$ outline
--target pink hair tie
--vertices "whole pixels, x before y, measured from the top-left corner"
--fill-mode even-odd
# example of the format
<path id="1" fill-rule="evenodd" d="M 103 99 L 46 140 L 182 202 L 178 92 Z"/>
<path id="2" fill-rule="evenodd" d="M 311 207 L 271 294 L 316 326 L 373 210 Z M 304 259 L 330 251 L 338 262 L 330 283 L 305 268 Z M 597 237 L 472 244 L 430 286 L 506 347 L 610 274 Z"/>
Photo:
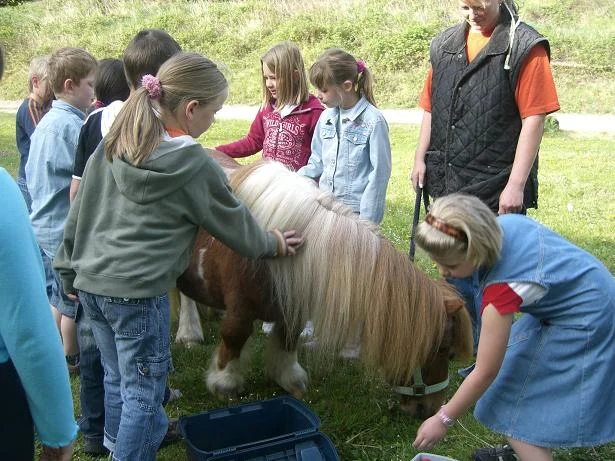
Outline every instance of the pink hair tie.
<path id="1" fill-rule="evenodd" d="M 357 70 L 360 75 L 366 68 L 364 61 L 359 59 L 360 60 L 356 60 Z"/>
<path id="2" fill-rule="evenodd" d="M 161 96 L 162 92 L 162 87 L 158 78 L 150 74 L 147 74 L 143 76 L 141 83 L 143 87 L 146 89 L 151 99 L 155 100 Z"/>
<path id="3" fill-rule="evenodd" d="M 105 103 L 102 101 L 97 99 L 94 101 L 94 105 L 96 109 L 102 108 L 105 107 Z"/>

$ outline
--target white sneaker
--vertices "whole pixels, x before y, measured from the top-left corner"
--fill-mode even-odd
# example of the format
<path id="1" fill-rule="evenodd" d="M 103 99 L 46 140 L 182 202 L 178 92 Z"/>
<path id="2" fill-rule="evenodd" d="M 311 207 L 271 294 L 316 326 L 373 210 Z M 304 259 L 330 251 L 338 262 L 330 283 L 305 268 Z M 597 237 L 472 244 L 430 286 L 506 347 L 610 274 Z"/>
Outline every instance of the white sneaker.
<path id="1" fill-rule="evenodd" d="M 357 359 L 360 357 L 361 349 L 361 344 L 351 344 L 349 343 L 344 346 L 340 353 L 340 357 L 347 359 Z"/>
<path id="2" fill-rule="evenodd" d="M 313 336 L 314 330 L 312 321 L 308 320 L 306 323 L 305 327 L 301 333 L 301 335 L 300 333 L 301 338 L 309 338 Z"/>
<path id="3" fill-rule="evenodd" d="M 266 335 L 270 334 L 273 329 L 274 323 L 266 322 L 265 321 L 262 325 L 262 330 Z"/>

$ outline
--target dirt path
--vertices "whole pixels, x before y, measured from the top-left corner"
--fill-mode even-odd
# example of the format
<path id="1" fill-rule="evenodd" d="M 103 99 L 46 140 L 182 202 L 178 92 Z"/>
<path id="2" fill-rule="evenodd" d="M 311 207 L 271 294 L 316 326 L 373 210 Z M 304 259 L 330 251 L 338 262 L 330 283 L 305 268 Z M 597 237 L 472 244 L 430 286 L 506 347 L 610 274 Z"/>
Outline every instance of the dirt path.
<path id="1" fill-rule="evenodd" d="M 609 114 L 583 114 L 563 113 L 557 112 L 553 115 L 559 123 L 560 130 L 564 131 L 584 133 L 610 133 L 615 134 L 615 115 Z M 383 109 L 383 113 L 388 122 L 392 124 L 403 124 L 420 125 L 422 116 L 422 110 L 418 109 Z M 228 105 L 218 112 L 217 119 L 228 119 L 253 120 L 258 108 L 257 106 L 241 105 Z M 21 101 L 8 101 L 0 100 L 0 112 L 15 113 Z"/>

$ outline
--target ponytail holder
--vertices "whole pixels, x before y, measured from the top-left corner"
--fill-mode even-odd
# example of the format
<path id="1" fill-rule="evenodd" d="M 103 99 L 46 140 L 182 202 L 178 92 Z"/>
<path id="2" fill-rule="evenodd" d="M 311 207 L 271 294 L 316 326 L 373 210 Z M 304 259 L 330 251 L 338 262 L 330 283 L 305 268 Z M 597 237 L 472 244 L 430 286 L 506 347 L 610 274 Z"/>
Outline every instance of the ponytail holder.
<path id="1" fill-rule="evenodd" d="M 158 78 L 150 74 L 147 74 L 143 76 L 141 83 L 143 87 L 146 89 L 151 99 L 154 100 L 158 99 L 162 93 L 162 87 Z"/>
<path id="2" fill-rule="evenodd" d="M 365 62 L 362 60 L 358 59 L 357 61 L 356 59 L 357 70 L 360 75 L 366 68 Z"/>
<path id="3" fill-rule="evenodd" d="M 97 99 L 94 101 L 94 105 L 96 109 L 102 108 L 105 107 L 105 103 L 102 101 Z"/>

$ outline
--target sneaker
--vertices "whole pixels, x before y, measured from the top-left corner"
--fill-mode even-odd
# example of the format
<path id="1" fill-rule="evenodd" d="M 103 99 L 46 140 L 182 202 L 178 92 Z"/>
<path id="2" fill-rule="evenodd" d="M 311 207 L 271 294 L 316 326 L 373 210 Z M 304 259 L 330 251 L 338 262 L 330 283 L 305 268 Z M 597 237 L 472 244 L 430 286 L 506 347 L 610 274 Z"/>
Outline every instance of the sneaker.
<path id="1" fill-rule="evenodd" d="M 310 338 L 313 336 L 314 330 L 312 321 L 308 320 L 306 323 L 305 327 L 301 333 L 300 336 L 302 338 Z"/>
<path id="2" fill-rule="evenodd" d="M 262 331 L 267 335 L 269 335 L 273 329 L 274 323 L 266 322 L 265 321 L 262 325 Z"/>
<path id="3" fill-rule="evenodd" d="M 78 352 L 77 354 L 65 356 L 66 361 L 70 377 L 71 376 L 77 376 L 79 375 L 80 367 L 80 357 Z"/>
<path id="4" fill-rule="evenodd" d="M 101 457 L 109 455 L 109 450 L 105 447 L 104 447 L 102 439 L 84 438 L 84 442 L 83 446 L 82 451 L 87 454 L 94 457 Z"/>
<path id="5" fill-rule="evenodd" d="M 357 359 L 360 357 L 361 349 L 361 344 L 355 344 L 348 343 L 344 347 L 339 354 L 342 358 L 351 360 L 353 359 Z"/>
<path id="6" fill-rule="evenodd" d="M 516 461 L 519 459 L 512 448 L 508 444 L 503 446 L 498 446 L 494 447 L 482 448 L 477 450 L 473 453 L 472 458 L 475 461 Z"/>

